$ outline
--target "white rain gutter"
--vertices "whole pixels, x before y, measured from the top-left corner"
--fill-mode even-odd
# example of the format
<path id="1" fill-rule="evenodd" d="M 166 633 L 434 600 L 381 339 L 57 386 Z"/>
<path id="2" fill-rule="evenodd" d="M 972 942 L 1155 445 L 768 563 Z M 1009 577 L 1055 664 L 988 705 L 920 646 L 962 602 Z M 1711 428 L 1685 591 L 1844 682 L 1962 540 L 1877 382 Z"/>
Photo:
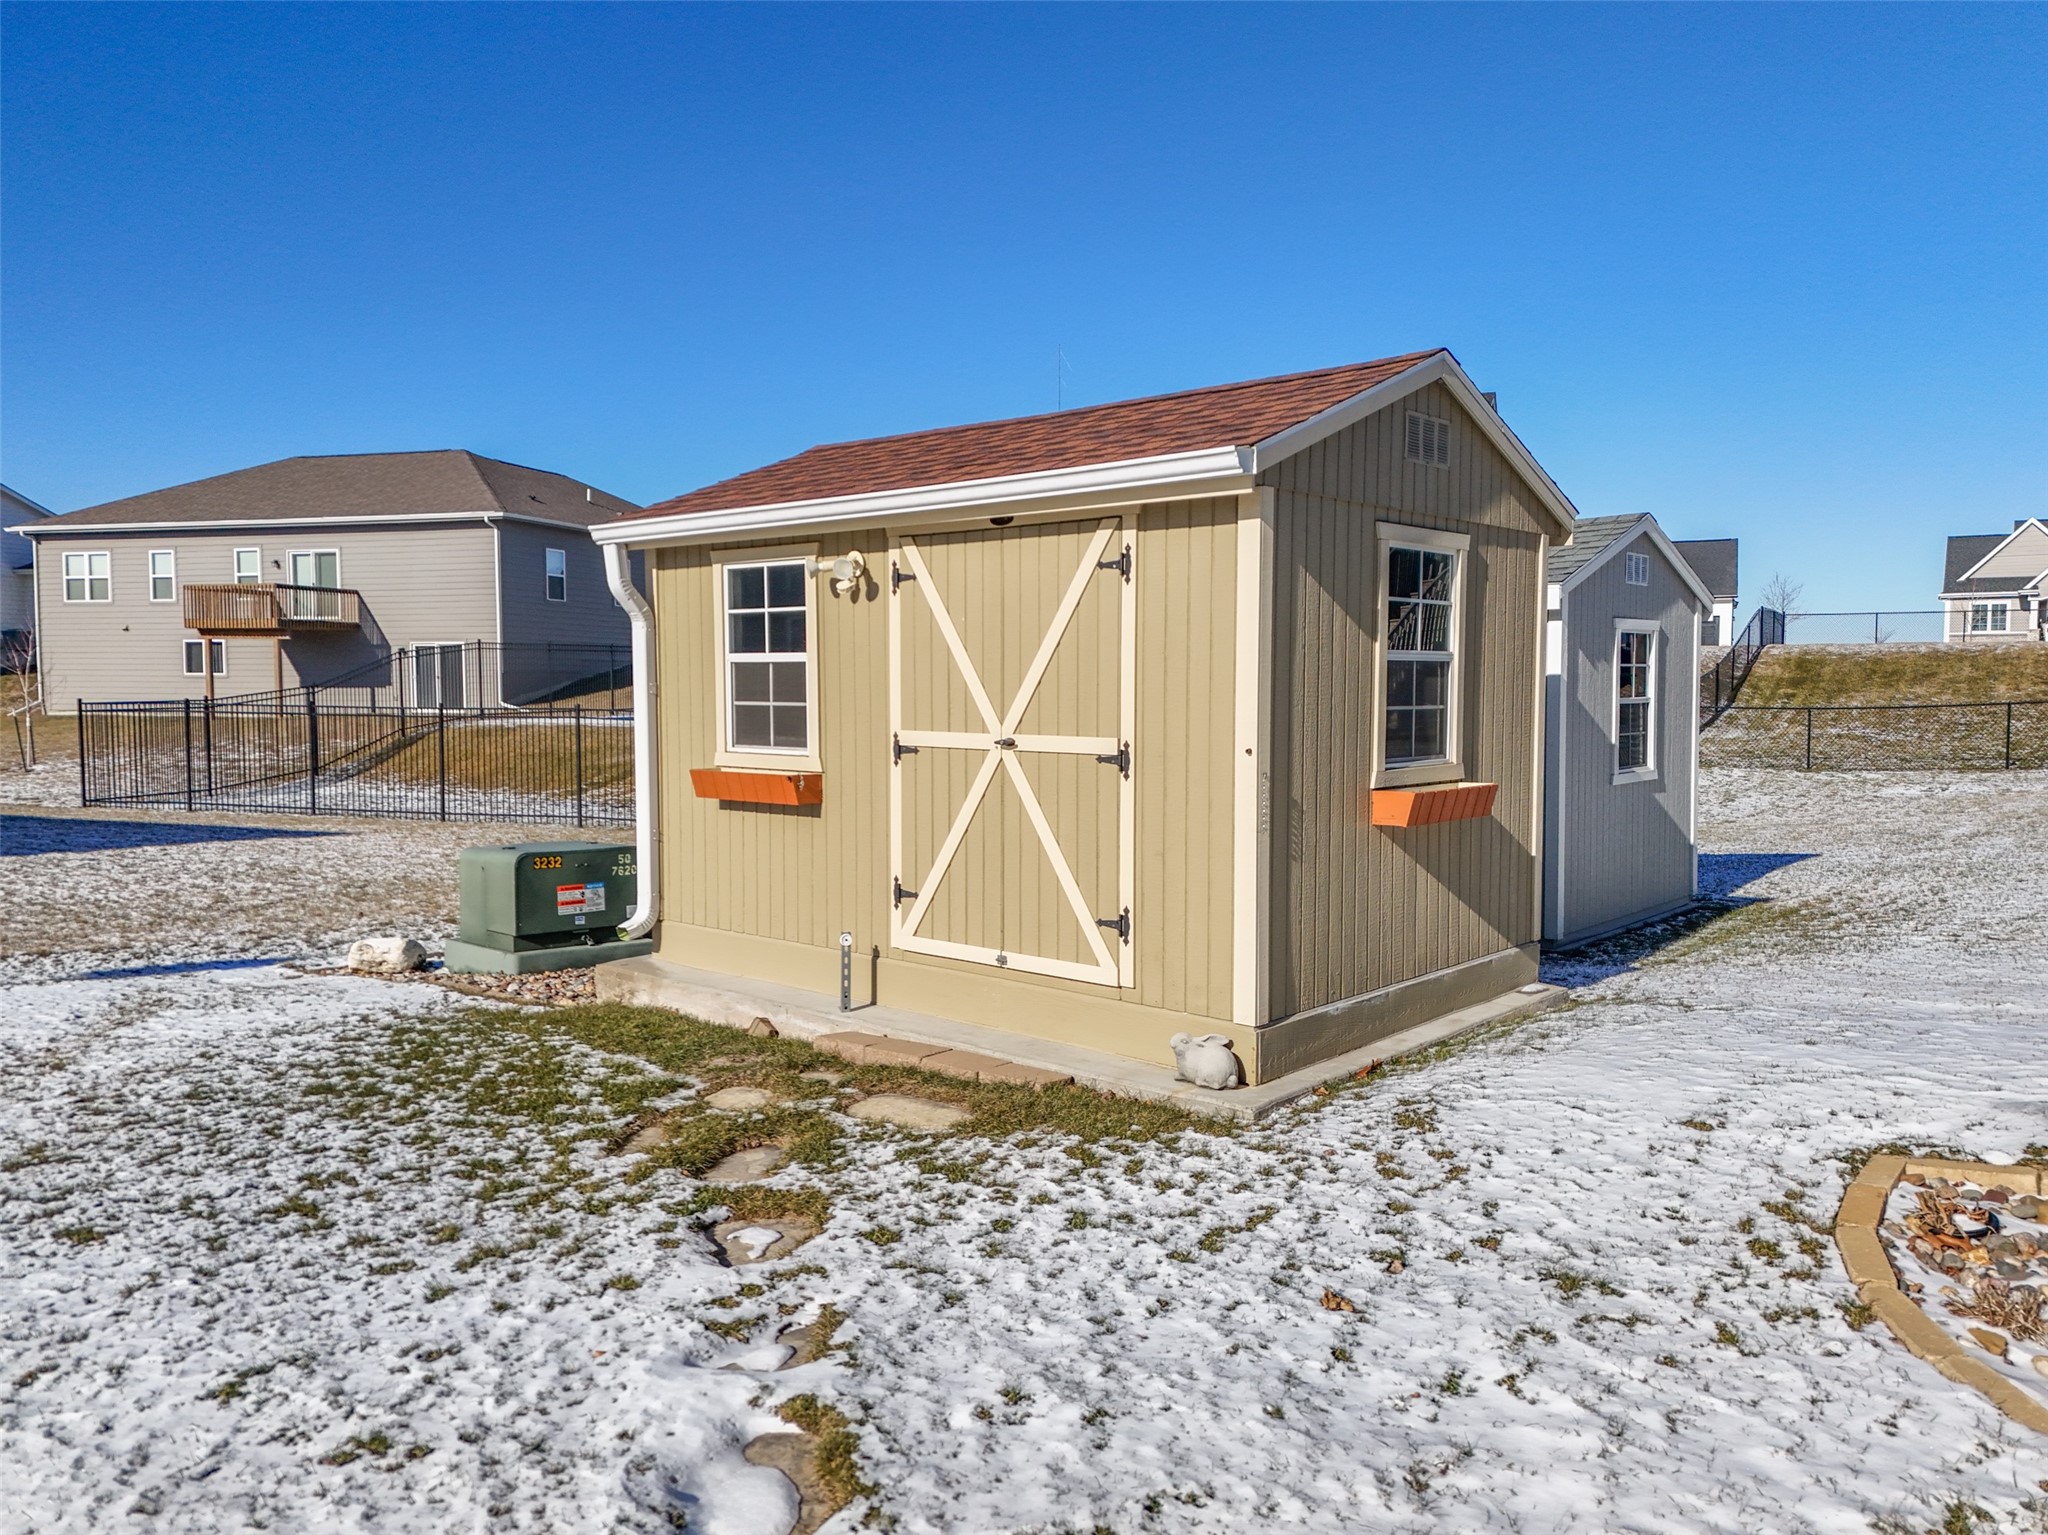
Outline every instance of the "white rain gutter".
<path id="1" fill-rule="evenodd" d="M 655 795 L 651 652 L 652 610 L 632 582 L 629 551 L 623 544 L 602 545 L 608 586 L 630 621 L 633 671 L 635 804 L 636 900 L 619 930 L 624 938 L 642 938 L 654 927 L 659 907 L 659 872 L 655 831 L 656 800 Z"/>

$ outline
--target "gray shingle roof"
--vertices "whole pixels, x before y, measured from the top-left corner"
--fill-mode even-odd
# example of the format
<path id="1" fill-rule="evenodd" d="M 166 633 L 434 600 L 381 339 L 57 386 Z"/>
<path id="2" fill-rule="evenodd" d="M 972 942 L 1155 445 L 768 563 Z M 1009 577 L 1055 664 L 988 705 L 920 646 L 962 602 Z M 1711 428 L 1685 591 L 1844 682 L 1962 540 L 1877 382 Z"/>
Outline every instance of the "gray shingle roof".
<path id="1" fill-rule="evenodd" d="M 462 449 L 413 452 L 295 457 L 85 508 L 39 525 L 53 531 L 78 526 L 167 523 L 261 522 L 328 518 L 454 514 L 515 514 L 588 527 L 638 509 L 632 504 L 562 475 L 482 457 Z"/>
<path id="2" fill-rule="evenodd" d="M 2032 579 L 2025 575 L 1985 577 L 1964 580 L 1963 573 L 1979 563 L 2011 535 L 1995 534 L 1952 536 L 1947 541 L 1944 577 L 1942 589 L 1944 593 L 1968 594 L 2016 592 Z"/>
<path id="3" fill-rule="evenodd" d="M 1674 546 L 1717 601 L 1734 601 L 1738 595 L 1738 539 L 1711 539 L 1674 541 Z"/>
<path id="4" fill-rule="evenodd" d="M 1570 544 L 1549 550 L 1546 578 L 1553 583 L 1562 582 L 1601 553 L 1619 538 L 1649 519 L 1647 513 L 1620 516 L 1579 518 Z"/>

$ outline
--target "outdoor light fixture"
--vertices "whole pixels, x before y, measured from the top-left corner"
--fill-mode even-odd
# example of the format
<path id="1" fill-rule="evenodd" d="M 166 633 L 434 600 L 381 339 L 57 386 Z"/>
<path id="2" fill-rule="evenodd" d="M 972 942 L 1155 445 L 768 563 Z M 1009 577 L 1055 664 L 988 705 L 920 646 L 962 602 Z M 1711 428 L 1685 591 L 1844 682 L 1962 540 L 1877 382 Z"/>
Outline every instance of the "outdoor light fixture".
<path id="1" fill-rule="evenodd" d="M 864 558 L 857 550 L 831 560 L 817 559 L 814 568 L 816 574 L 829 575 L 834 595 L 842 595 L 856 586 L 864 576 L 866 568 Z"/>

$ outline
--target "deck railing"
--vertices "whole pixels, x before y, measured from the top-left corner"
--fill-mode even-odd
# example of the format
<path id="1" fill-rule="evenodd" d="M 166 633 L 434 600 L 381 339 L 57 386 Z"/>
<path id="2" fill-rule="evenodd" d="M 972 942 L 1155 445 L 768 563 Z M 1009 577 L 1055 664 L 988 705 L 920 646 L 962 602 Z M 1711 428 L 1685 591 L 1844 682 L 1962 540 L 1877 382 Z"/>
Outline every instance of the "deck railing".
<path id="1" fill-rule="evenodd" d="M 208 635 L 273 635 L 301 628 L 360 627 L 361 619 L 360 595 L 356 590 L 277 583 L 245 583 L 237 584 L 187 584 L 183 589 L 184 626 Z"/>

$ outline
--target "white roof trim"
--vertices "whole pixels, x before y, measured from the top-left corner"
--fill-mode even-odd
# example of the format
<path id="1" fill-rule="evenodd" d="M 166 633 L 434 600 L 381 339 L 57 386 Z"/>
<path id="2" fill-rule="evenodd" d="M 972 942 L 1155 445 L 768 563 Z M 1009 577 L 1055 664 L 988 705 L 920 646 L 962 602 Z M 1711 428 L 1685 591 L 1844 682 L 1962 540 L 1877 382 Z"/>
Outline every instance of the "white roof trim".
<path id="1" fill-rule="evenodd" d="M 268 528 L 404 524 L 429 524 L 478 521 L 514 521 L 581 531 L 588 530 L 589 524 L 551 519 L 518 512 L 483 511 L 430 514 L 392 514 L 337 517 L 281 517 L 257 519 L 221 519 L 205 521 L 101 522 L 64 525 L 61 518 L 54 524 L 22 525 L 8 529 L 32 537 L 57 536 L 92 536 L 116 532 L 159 532 L 244 530 L 253 532 Z"/>
<path id="2" fill-rule="evenodd" d="M 1541 504 L 1567 540 L 1578 516 L 1575 507 L 1480 392 L 1448 351 L 1439 351 L 1424 361 L 1257 444 L 1253 451 L 1253 470 L 1267 468 L 1433 382 L 1444 382 L 1496 449 L 1531 483 Z"/>
<path id="3" fill-rule="evenodd" d="M 628 518 L 596 526 L 591 533 L 599 544 L 683 543 L 729 539 L 735 535 L 862 524 L 1042 499 L 1158 489 L 1160 499 L 1238 492 L 1251 472 L 1248 453 L 1232 446 L 1021 474 L 851 495 L 655 517 Z"/>
<path id="4" fill-rule="evenodd" d="M 1568 592 L 1646 533 L 1684 585 L 1696 596 L 1703 607 L 1710 610 L 1715 606 L 1715 598 L 1667 537 L 1652 514 L 1642 514 L 1635 526 L 1611 540 L 1607 546 L 1555 585 L 1562 592 Z"/>
<path id="5" fill-rule="evenodd" d="M 2031 529 L 2048 533 L 2048 524 L 2037 518 L 2029 518 L 2016 527 L 1974 565 L 1960 575 L 1958 580 L 1967 580 L 1975 578 L 1976 573 L 1982 566 L 1998 556 L 2013 541 Z"/>

